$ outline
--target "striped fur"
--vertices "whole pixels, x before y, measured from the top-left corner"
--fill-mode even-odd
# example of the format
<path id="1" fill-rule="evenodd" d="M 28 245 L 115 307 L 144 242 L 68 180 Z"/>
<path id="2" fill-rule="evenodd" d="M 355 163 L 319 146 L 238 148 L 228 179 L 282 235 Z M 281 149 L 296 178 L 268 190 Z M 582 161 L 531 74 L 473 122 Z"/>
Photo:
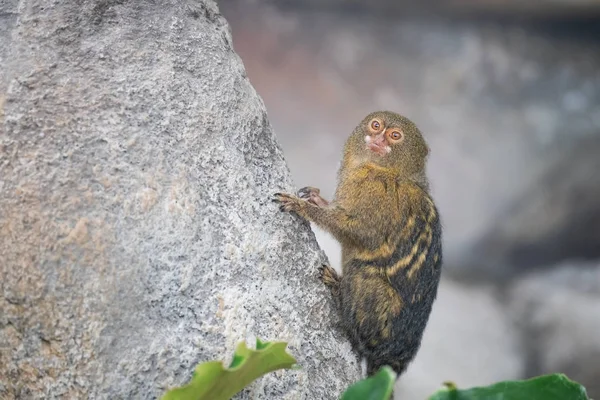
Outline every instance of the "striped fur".
<path id="1" fill-rule="evenodd" d="M 293 212 L 330 232 L 342 245 L 342 276 L 329 266 L 322 266 L 320 279 L 330 288 L 340 315 L 341 322 L 355 350 L 367 363 L 367 373 L 371 375 L 384 365 L 389 365 L 400 375 L 416 355 L 437 293 L 442 263 L 442 229 L 438 211 L 429 193 L 428 181 L 425 175 L 425 163 L 429 150 L 420 132 L 414 124 L 406 118 L 392 112 L 377 112 L 369 115 L 359 124 L 345 145 L 343 162 L 338 175 L 339 181 L 334 200 L 330 203 L 320 197 L 318 189 L 308 187 L 300 190 L 299 197 L 280 193 L 275 195 L 283 211 Z M 381 143 L 381 136 L 402 131 L 402 140 L 385 139 L 390 151 L 383 155 L 374 153 L 364 144 L 377 140 Z M 377 130 L 369 130 L 375 119 Z"/>

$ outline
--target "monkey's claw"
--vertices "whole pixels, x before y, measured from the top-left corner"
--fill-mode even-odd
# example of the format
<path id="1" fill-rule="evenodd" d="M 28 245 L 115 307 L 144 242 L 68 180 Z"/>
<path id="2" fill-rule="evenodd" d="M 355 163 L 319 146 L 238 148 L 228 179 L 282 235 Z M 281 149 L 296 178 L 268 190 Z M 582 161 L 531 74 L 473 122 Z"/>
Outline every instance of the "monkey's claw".
<path id="1" fill-rule="evenodd" d="M 295 212 L 299 211 L 302 207 L 302 200 L 295 196 L 289 194 L 283 193 L 275 193 L 272 201 L 276 202 L 280 204 L 280 210 L 286 212 Z"/>
<path id="2" fill-rule="evenodd" d="M 336 271 L 331 267 L 327 265 L 322 265 L 319 268 L 319 279 L 334 292 L 339 292 L 340 278 Z"/>
<path id="3" fill-rule="evenodd" d="M 320 194 L 320 189 L 308 186 L 302 188 L 298 190 L 297 195 L 299 197 L 304 199 L 308 199 L 312 196 L 314 195 L 319 196 Z"/>
<path id="4" fill-rule="evenodd" d="M 329 203 L 324 199 L 320 195 L 320 189 L 308 186 L 298 190 L 297 195 L 300 198 L 304 199 L 312 204 L 321 207 L 326 207 Z"/>

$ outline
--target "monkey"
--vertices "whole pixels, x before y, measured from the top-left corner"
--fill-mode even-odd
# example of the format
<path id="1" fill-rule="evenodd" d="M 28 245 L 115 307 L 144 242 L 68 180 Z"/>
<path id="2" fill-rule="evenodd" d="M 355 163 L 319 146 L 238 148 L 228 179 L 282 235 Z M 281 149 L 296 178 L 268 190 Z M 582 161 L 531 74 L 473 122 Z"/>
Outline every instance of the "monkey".
<path id="1" fill-rule="evenodd" d="M 319 267 L 319 278 L 330 290 L 343 330 L 362 363 L 366 363 L 366 376 L 372 376 L 384 366 L 390 366 L 399 377 L 413 360 L 420 348 L 423 335 L 437 294 L 442 264 L 442 227 L 438 210 L 431 195 L 426 170 L 426 165 L 430 149 L 418 127 L 406 117 L 390 111 L 378 111 L 369 114 L 358 124 L 345 143 L 334 199 L 330 202 L 321 197 L 319 188 L 304 187 L 295 194 L 275 193 L 273 199 L 282 211 L 292 213 L 326 230 L 341 244 L 342 252 L 341 274 L 327 264 Z"/>

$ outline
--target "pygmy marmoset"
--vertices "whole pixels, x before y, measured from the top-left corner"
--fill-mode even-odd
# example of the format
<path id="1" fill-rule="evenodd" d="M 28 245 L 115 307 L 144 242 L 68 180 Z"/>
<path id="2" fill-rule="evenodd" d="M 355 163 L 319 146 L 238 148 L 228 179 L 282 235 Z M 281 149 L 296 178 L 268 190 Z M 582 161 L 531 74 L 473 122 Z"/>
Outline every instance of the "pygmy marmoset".
<path id="1" fill-rule="evenodd" d="M 307 187 L 299 190 L 297 196 L 277 192 L 274 200 L 280 203 L 281 210 L 294 213 L 331 233 L 342 245 L 342 275 L 327 265 L 320 267 L 320 280 L 330 288 L 344 328 L 354 349 L 366 362 L 368 376 L 372 375 L 385 365 L 392 367 L 399 376 L 416 356 L 437 293 L 442 263 L 441 225 L 437 209 L 430 195 L 425 169 L 429 148 L 417 126 L 407 118 L 392 112 L 384 111 L 369 114 L 355 129 L 346 142 L 334 200 L 330 203 L 321 197 L 317 188 Z"/>

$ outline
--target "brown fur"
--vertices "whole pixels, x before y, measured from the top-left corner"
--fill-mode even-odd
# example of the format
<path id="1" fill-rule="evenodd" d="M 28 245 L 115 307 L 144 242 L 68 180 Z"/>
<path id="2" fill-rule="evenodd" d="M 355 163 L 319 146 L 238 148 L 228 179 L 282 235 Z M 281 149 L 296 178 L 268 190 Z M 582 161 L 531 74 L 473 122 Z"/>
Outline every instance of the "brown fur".
<path id="1" fill-rule="evenodd" d="M 320 197 L 318 189 L 309 187 L 299 190 L 300 197 L 279 193 L 275 196 L 284 211 L 293 212 L 330 232 L 342 244 L 342 276 L 338 275 L 330 266 L 322 266 L 320 279 L 330 288 L 341 317 L 342 324 L 355 350 L 367 360 L 368 374 L 373 374 L 382 366 L 389 365 L 400 375 L 417 354 L 437 291 L 442 264 L 441 225 L 437 209 L 430 195 L 425 169 L 429 149 L 417 126 L 406 118 L 395 113 L 385 111 L 370 114 L 358 125 L 346 142 L 334 200 L 330 203 Z M 374 138 L 381 133 L 390 149 L 383 156 L 368 148 L 365 141 L 366 134 Z M 392 141 L 390 133 L 402 131 L 402 140 Z M 382 127 L 377 130 L 372 127 L 374 119 Z"/>

